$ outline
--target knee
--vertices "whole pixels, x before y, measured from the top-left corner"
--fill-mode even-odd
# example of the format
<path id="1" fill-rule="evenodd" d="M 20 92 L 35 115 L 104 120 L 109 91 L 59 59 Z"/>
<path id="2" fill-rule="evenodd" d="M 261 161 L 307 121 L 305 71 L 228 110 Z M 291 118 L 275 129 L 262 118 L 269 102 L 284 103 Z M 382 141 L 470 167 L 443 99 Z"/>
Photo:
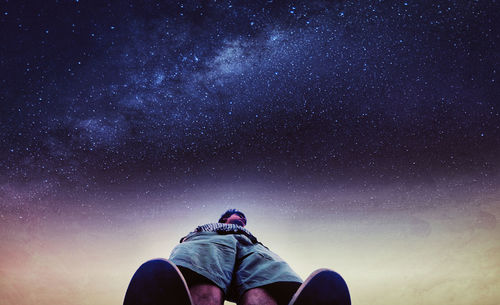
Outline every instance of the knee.
<path id="1" fill-rule="evenodd" d="M 261 288 L 254 288 L 249 290 L 244 293 L 239 304 L 246 305 L 277 305 L 276 301 L 272 298 L 272 297 L 265 289 Z"/>
<path id="2" fill-rule="evenodd" d="M 190 291 L 194 305 L 222 305 L 224 300 L 223 298 L 223 294 L 222 290 L 218 287 L 214 285 L 210 284 L 197 284 L 190 287 Z"/>

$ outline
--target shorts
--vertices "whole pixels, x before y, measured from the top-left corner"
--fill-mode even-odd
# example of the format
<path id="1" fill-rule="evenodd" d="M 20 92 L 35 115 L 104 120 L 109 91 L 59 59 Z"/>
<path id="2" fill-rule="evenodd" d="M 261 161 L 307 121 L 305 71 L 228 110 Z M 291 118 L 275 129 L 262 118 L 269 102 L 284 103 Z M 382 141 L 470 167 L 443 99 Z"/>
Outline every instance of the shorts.
<path id="1" fill-rule="evenodd" d="M 230 234 L 222 235 L 215 232 L 199 232 L 188 236 L 184 241 L 173 249 L 169 260 L 177 266 L 189 269 L 211 281 L 223 290 L 226 300 L 236 302 L 247 290 L 276 283 L 286 282 L 296 284 L 297 289 L 302 282 L 301 278 L 278 256 L 260 243 L 253 244 L 248 237 L 242 234 Z"/>

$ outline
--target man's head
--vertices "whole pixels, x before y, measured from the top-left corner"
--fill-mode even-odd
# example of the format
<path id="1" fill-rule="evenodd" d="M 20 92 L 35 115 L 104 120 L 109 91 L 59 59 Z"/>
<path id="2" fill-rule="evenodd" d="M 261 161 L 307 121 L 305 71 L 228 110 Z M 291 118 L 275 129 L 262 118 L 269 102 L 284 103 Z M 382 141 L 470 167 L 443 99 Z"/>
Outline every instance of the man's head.
<path id="1" fill-rule="evenodd" d="M 241 211 L 234 209 L 229 209 L 223 214 L 222 215 L 219 220 L 219 223 L 226 223 L 239 225 L 244 227 L 246 225 L 247 221 L 245 216 Z"/>

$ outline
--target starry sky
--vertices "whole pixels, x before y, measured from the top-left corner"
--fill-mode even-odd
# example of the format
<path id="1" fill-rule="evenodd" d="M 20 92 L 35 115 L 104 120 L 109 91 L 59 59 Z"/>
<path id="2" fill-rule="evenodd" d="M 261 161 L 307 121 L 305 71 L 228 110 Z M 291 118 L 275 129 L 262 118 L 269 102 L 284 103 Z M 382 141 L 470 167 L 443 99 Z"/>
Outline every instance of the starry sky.
<path id="1" fill-rule="evenodd" d="M 180 237 L 200 223 L 214 221 L 226 208 L 237 207 L 249 215 L 249 230 L 276 249 L 306 278 L 316 265 L 340 270 L 354 289 L 353 300 L 361 304 L 400 304 L 441 303 L 493 305 L 499 297 L 500 251 L 497 220 L 500 215 L 500 93 L 497 74 L 499 58 L 498 5 L 495 0 L 455 1 L 214 1 L 2 1 L 0 5 L 0 230 L 0 252 L 5 259 L 0 264 L 0 297 L 14 304 L 52 304 L 78 300 L 77 304 L 119 304 L 131 274 L 142 261 L 154 257 L 166 257 Z M 396 286 L 401 283 L 397 292 L 380 292 L 380 277 Z M 52 293 L 51 283 L 64 288 Z M 313 264 L 307 259 L 316 254 Z"/>

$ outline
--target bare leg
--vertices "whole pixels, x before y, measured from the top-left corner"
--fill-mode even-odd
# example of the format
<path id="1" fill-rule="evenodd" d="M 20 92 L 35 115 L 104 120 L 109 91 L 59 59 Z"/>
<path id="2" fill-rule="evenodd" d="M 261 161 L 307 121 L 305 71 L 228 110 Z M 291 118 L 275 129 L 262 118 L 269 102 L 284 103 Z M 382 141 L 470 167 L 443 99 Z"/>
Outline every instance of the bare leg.
<path id="1" fill-rule="evenodd" d="M 222 290 L 218 286 L 211 284 L 206 284 L 200 283 L 202 284 L 195 284 L 189 288 L 194 305 L 222 305 L 224 300 Z"/>
<path id="2" fill-rule="evenodd" d="M 254 288 L 245 292 L 242 297 L 239 303 L 237 304 L 246 305 L 277 305 L 277 303 L 265 289 L 261 288 Z"/>

